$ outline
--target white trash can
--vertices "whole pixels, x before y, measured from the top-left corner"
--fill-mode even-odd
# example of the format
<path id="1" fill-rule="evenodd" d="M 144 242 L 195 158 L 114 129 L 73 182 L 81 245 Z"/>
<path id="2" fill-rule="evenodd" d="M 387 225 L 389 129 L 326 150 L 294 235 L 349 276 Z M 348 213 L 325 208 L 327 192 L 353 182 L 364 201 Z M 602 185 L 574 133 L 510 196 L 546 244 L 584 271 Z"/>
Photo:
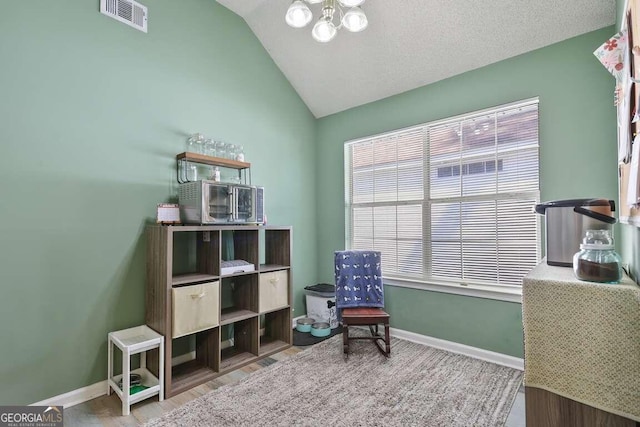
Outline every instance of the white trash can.
<path id="1" fill-rule="evenodd" d="M 338 323 L 335 302 L 336 301 L 335 286 L 330 284 L 324 284 L 319 284 L 305 287 L 306 293 L 306 317 L 312 318 L 319 322 L 322 321 L 329 323 L 332 330 L 338 327 Z"/>

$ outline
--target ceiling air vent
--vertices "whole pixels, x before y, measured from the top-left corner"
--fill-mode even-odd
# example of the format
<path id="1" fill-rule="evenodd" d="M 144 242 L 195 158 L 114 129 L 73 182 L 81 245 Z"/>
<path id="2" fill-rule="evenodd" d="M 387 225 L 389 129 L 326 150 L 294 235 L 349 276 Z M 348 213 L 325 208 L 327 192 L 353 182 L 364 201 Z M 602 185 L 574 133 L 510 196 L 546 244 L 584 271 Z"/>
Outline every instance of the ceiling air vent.
<path id="1" fill-rule="evenodd" d="M 147 7 L 132 0 L 100 0 L 100 12 L 117 20 L 146 33 L 147 31 Z"/>

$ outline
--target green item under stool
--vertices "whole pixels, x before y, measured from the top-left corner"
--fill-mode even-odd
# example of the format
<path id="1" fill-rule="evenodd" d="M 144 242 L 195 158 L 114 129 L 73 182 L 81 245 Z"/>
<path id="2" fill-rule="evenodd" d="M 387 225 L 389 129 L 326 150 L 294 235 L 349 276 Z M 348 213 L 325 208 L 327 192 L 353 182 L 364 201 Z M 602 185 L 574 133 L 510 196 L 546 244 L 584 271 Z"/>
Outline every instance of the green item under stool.
<path id="1" fill-rule="evenodd" d="M 150 388 L 149 387 L 142 385 L 133 385 L 135 386 L 131 386 L 130 389 L 129 394 L 132 395 L 142 391 L 148 388 Z"/>

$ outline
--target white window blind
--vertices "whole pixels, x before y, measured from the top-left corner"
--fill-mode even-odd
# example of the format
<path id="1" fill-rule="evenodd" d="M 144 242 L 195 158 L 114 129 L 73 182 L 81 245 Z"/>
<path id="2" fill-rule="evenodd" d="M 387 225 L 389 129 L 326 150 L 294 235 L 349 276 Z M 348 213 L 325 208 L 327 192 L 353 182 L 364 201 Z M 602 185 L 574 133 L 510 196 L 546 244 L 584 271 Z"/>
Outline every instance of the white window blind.
<path id="1" fill-rule="evenodd" d="M 450 281 L 502 286 L 520 286 L 523 276 L 538 263 L 540 258 L 538 220 L 531 209 L 539 200 L 538 103 L 536 99 L 352 141 L 345 144 L 345 176 L 346 244 L 350 249 L 374 249 L 382 252 L 383 272 L 386 278 L 408 279 L 414 281 Z"/>

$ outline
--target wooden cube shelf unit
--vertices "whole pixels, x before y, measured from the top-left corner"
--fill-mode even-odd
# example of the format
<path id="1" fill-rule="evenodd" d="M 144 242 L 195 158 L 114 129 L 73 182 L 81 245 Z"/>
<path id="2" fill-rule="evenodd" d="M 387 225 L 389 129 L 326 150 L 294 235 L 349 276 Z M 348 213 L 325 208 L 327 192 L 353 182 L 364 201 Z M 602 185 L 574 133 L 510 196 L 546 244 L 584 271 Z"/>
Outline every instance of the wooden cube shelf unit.
<path id="1" fill-rule="evenodd" d="M 291 303 L 292 299 L 291 242 L 291 227 L 238 225 L 222 226 L 193 225 L 181 226 L 149 225 L 147 231 L 146 324 L 165 337 L 164 344 L 165 361 L 163 367 L 159 366 L 158 357 L 152 352 L 147 362 L 150 370 L 157 373 L 162 368 L 165 374 L 165 396 L 170 397 L 225 373 L 290 347 L 292 343 Z M 174 337 L 189 337 L 195 358 L 172 367 L 172 359 L 179 355 L 172 355 Z M 222 275 L 221 264 L 232 259 L 245 261 L 254 265 L 255 270 Z M 260 259 L 266 262 L 260 266 Z"/>

